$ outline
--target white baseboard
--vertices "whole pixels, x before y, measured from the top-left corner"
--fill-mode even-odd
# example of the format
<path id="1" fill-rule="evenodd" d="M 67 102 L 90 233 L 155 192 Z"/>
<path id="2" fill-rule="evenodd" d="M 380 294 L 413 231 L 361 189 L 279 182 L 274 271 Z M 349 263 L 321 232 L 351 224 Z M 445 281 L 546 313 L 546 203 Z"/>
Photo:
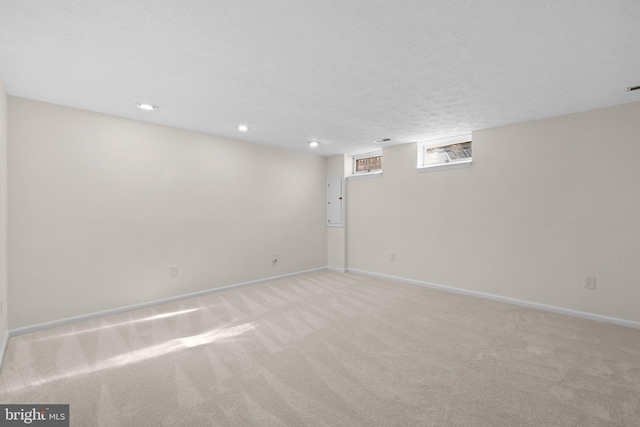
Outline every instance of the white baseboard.
<path id="1" fill-rule="evenodd" d="M 9 335 L 9 331 L 7 330 L 4 335 L 0 349 L 0 371 L 1 371 L 4 358 L 4 357 L 8 343 Z"/>
<path id="2" fill-rule="evenodd" d="M 347 272 L 412 284 L 450 292 L 502 302 L 520 306 L 572 316 L 639 329 L 640 329 L 640 322 L 596 314 L 554 306 L 511 298 L 492 294 L 469 290 L 415 280 L 350 268 Z"/>
<path id="3" fill-rule="evenodd" d="M 20 335 L 78 322 L 149 307 L 238 288 L 319 271 L 327 270 L 342 273 L 353 273 L 427 287 L 435 289 L 502 302 L 526 307 L 603 322 L 640 329 L 640 322 L 601 315 L 511 298 L 502 296 L 410 279 L 355 269 L 341 269 L 333 267 L 322 267 L 313 269 L 246 282 L 226 286 L 147 302 L 73 317 L 66 318 L 54 321 L 13 329 L 6 332 L 0 348 L 0 369 L 9 337 Z"/>
<path id="4" fill-rule="evenodd" d="M 302 271 L 250 281 L 192 293 L 179 295 L 161 299 L 97 312 L 71 317 L 53 321 L 17 328 L 10 330 L 5 338 L 5 342 L 10 337 L 25 334 L 78 322 L 97 318 L 126 312 L 195 297 L 201 296 L 247 286 L 254 285 L 280 279 L 326 270 L 327 266 L 318 268 Z"/>

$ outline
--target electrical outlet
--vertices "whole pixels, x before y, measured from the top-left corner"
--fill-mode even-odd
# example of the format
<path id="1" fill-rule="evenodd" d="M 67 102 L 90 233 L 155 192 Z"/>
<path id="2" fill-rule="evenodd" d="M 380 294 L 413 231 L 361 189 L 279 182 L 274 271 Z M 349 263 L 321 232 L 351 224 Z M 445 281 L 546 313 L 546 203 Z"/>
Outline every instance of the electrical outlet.
<path id="1" fill-rule="evenodd" d="M 169 269 L 169 277 L 173 278 L 178 277 L 179 266 L 177 265 L 171 265 Z"/>
<path id="2" fill-rule="evenodd" d="M 278 262 L 278 254 L 276 253 L 272 253 L 272 263 L 275 264 Z"/>
<path id="3" fill-rule="evenodd" d="M 596 277 L 594 276 L 584 276 L 584 282 L 583 282 L 585 290 L 586 289 L 595 289 L 596 287 Z"/>
<path id="4" fill-rule="evenodd" d="M 396 254 L 395 252 L 391 252 L 390 255 L 390 261 L 395 262 L 396 260 Z"/>

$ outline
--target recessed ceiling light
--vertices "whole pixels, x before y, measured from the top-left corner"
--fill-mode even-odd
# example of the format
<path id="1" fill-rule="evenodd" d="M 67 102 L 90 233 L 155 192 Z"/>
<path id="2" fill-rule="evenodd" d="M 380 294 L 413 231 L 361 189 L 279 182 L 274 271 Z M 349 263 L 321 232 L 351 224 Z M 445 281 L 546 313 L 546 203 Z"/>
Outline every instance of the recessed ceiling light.
<path id="1" fill-rule="evenodd" d="M 249 129 L 247 125 L 239 125 L 238 128 L 239 131 L 244 132 L 248 131 L 248 129 Z"/>
<path id="2" fill-rule="evenodd" d="M 158 107 L 154 105 L 142 103 L 138 103 L 137 106 L 139 108 L 146 111 L 152 111 L 158 109 Z"/>
<path id="3" fill-rule="evenodd" d="M 374 143 L 379 143 L 391 141 L 391 139 L 389 138 L 385 138 L 383 139 L 374 141 Z"/>
<path id="4" fill-rule="evenodd" d="M 317 147 L 320 144 L 316 141 L 311 141 L 310 143 L 309 141 L 309 146 L 313 148 Z"/>

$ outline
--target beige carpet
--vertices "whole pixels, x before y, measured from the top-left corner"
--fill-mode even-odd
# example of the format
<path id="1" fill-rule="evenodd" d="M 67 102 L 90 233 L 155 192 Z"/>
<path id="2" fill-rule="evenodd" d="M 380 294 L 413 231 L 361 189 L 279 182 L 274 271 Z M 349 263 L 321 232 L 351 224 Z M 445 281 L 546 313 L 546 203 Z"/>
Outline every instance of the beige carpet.
<path id="1" fill-rule="evenodd" d="M 70 403 L 72 426 L 528 426 L 640 426 L 640 330 L 627 328 L 409 285 L 351 274 L 339 274 L 325 271 L 243 288 L 11 338 L 0 378 L 0 403 Z"/>

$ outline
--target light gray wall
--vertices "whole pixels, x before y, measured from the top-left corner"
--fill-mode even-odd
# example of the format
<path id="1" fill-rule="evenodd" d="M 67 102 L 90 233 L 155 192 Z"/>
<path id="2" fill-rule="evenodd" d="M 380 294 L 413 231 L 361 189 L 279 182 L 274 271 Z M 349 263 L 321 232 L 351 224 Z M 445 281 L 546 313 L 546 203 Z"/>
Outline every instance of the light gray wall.
<path id="1" fill-rule="evenodd" d="M 9 320 L 11 329 L 238 283 L 322 267 L 327 265 L 327 233 L 325 223 L 325 202 L 326 158 L 124 119 L 9 96 L 9 296 L 12 302 Z M 179 265 L 179 278 L 169 278 L 169 265 Z M 270 254 L 279 254 L 279 263 L 273 267 Z"/>
<path id="2" fill-rule="evenodd" d="M 473 136 L 473 164 L 470 168 L 420 173 L 416 171 L 417 152 L 415 143 L 384 149 L 384 176 L 380 179 L 348 181 L 348 250 L 349 268 L 423 281 L 640 322 L 640 166 L 640 102 L 610 108 L 475 132 Z M 597 290 L 584 290 L 583 275 L 597 276 Z M 398 259 L 392 263 L 388 254 L 394 250 Z"/>
<path id="3" fill-rule="evenodd" d="M 0 298 L 2 309 L 2 313 L 0 316 L 0 344 L 8 331 L 8 319 L 7 315 L 8 311 L 7 288 L 7 143 L 8 139 L 7 132 L 8 111 L 7 100 L 7 94 L 4 87 L 2 79 L 0 77 Z"/>

